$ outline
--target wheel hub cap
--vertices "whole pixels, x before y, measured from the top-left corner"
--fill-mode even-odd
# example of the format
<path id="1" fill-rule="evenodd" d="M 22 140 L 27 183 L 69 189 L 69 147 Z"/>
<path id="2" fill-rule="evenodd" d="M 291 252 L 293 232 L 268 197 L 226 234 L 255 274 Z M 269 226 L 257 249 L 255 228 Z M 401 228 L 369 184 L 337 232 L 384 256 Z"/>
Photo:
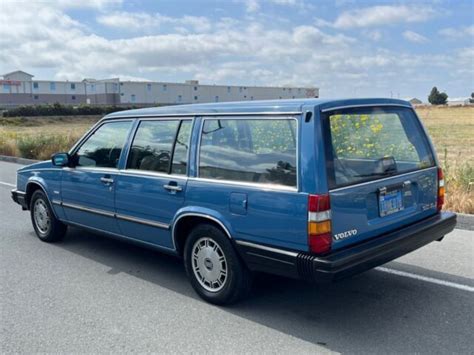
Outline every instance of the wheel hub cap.
<path id="1" fill-rule="evenodd" d="M 34 208 L 34 219 L 36 226 L 37 227 L 41 234 L 47 234 L 49 230 L 51 223 L 51 221 L 48 209 L 44 201 L 40 199 L 39 199 L 35 201 Z"/>
<path id="2" fill-rule="evenodd" d="M 216 292 L 220 290 L 224 287 L 227 277 L 227 263 L 223 252 L 220 246 L 215 241 L 210 238 L 204 237 L 197 240 L 192 249 L 192 266 L 194 274 L 201 285 L 203 287 L 208 291 L 212 292 Z"/>

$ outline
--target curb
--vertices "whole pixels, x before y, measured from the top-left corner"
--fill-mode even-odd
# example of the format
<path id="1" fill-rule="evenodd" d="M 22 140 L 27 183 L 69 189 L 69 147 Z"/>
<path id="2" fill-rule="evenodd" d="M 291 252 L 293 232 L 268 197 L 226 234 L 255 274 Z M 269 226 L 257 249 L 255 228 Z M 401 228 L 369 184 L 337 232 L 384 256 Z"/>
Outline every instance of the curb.
<path id="1" fill-rule="evenodd" d="M 456 213 L 457 215 L 457 221 L 456 228 L 466 230 L 474 231 L 474 215 L 461 213 Z"/>
<path id="2" fill-rule="evenodd" d="M 474 215 L 461 213 L 457 213 L 457 221 L 456 228 L 459 229 L 474 231 Z M 41 161 L 39 160 L 35 160 L 17 157 L 0 155 L 0 161 L 2 161 L 26 165 L 34 163 Z"/>
<path id="3" fill-rule="evenodd" d="M 0 161 L 2 161 L 20 164 L 25 165 L 32 164 L 40 161 L 41 160 L 36 160 L 23 158 L 11 156 L 0 155 Z"/>

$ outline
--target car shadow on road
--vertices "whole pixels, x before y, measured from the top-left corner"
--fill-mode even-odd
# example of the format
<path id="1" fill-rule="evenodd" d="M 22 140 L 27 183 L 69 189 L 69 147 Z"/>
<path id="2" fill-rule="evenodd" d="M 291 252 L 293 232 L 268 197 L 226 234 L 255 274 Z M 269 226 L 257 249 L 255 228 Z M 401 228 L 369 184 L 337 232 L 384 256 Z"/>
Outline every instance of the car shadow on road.
<path id="1" fill-rule="evenodd" d="M 351 279 L 322 286 L 270 275 L 258 274 L 254 283 L 253 291 L 249 298 L 235 305 L 221 308 L 222 310 L 309 342 L 324 346 L 329 350 L 341 352 L 366 352 L 368 348 L 373 352 L 468 352 L 471 343 L 472 311 L 473 302 L 471 293 L 372 270 Z M 109 274 L 126 273 L 194 299 L 199 299 L 188 282 L 180 259 L 110 238 L 71 228 L 64 242 L 55 245 L 61 248 L 110 267 Z"/>

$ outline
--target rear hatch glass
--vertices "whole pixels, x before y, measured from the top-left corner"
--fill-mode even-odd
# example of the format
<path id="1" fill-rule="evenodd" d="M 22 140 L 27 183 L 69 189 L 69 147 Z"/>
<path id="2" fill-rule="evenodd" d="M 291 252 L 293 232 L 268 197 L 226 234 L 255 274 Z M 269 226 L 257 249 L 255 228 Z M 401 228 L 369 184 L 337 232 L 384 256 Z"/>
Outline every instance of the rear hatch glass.
<path id="1" fill-rule="evenodd" d="M 412 109 L 400 107 L 366 107 L 328 112 L 323 120 L 326 132 L 326 150 L 328 181 L 330 190 L 334 240 L 334 247 L 337 248 L 388 232 L 426 217 L 436 212 L 437 176 L 434 156 L 424 130 Z"/>

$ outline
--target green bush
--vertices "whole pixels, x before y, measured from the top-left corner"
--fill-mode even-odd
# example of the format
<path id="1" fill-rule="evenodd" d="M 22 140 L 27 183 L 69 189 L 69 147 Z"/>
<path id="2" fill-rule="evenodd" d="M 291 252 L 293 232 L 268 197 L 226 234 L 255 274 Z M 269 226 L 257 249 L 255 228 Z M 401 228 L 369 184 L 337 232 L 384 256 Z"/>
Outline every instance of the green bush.
<path id="1" fill-rule="evenodd" d="M 108 106 L 102 106 L 82 105 L 76 106 L 64 105 L 57 103 L 53 104 L 37 105 L 33 106 L 29 105 L 21 106 L 3 112 L 3 117 L 32 116 L 62 116 L 85 115 L 103 115 L 119 111 L 135 108 L 135 106 L 128 107 Z"/>
<path id="2" fill-rule="evenodd" d="M 54 135 L 39 135 L 31 136 L 27 135 L 19 138 L 17 142 L 17 146 L 21 156 L 25 158 L 43 160 L 49 159 L 53 153 L 68 151 L 76 141 L 77 137 Z"/>

